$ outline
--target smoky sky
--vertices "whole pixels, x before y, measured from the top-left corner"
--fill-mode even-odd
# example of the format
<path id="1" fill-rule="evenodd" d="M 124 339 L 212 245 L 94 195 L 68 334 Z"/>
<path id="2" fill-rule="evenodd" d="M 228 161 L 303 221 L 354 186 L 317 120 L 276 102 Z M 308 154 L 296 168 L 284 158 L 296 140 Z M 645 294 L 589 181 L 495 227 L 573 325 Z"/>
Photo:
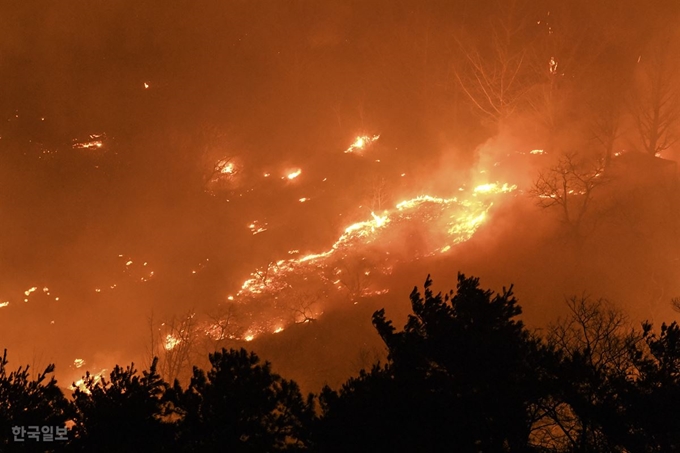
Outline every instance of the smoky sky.
<path id="1" fill-rule="evenodd" d="M 327 250 L 349 224 L 369 218 L 371 197 L 380 183 L 389 188 L 386 204 L 426 193 L 451 197 L 462 186 L 485 181 L 480 169 L 524 185 L 547 163 L 526 154 L 545 145 L 546 116 L 538 118 L 530 105 L 518 110 L 501 131 L 479 112 L 455 78 L 467 49 L 478 48 L 486 58 L 494 58 L 490 34 L 512 12 L 522 24 L 518 47 L 533 45 L 542 65 L 555 56 L 565 70 L 561 92 L 572 102 L 564 114 L 549 117 L 563 146 L 583 146 L 574 131 L 585 134 L 584 105 L 592 111 L 622 96 L 647 45 L 678 11 L 675 2 L 597 1 L 593 2 L 339 1 L 37 1 L 4 1 L 0 10 L 0 302 L 11 301 L 0 310 L 0 343 L 21 361 L 58 361 L 66 370 L 77 356 L 102 368 L 143 356 L 150 313 L 167 317 L 190 310 L 206 313 L 225 301 L 253 270 L 287 257 L 290 250 L 316 253 Z M 457 259 L 405 266 L 391 283 L 402 314 L 409 288 L 423 281 L 430 265 L 448 279 L 462 266 L 489 278 L 493 286 L 542 279 L 528 304 L 538 312 L 546 309 L 540 293 L 559 299 L 565 292 L 597 288 L 597 281 L 583 280 L 572 258 L 557 259 L 561 245 L 549 243 L 550 221 L 530 208 L 531 203 L 514 200 L 480 231 L 486 246 L 473 241 L 462 246 Z M 215 164 L 228 158 L 238 171 L 224 187 L 213 187 Z M 364 156 L 343 153 L 359 135 L 380 136 Z M 356 317 L 364 347 L 375 347 L 368 336 L 370 309 L 363 307 Z M 344 333 L 328 334 L 324 348 L 348 333 L 355 319 L 338 309 Z M 492 257 L 506 249 L 518 252 L 522 266 Z M 284 369 L 308 369 L 309 363 L 288 362 Z M 267 230 L 253 235 L 253 221 Z M 299 169 L 303 172 L 293 181 L 285 176 Z M 560 271 L 546 272 L 545 260 Z M 266 349 L 280 352 L 269 338 Z M 604 283 L 614 288 L 616 276 Z M 520 220 L 532 219 L 535 229 Z M 623 290 L 611 293 L 626 298 Z"/>

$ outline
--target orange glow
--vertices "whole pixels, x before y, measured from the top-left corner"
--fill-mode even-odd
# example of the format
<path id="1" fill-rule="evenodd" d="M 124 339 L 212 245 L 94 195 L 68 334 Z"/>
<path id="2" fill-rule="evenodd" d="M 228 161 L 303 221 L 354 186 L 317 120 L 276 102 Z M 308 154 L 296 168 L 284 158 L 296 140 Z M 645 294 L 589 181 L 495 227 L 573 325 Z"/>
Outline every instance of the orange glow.
<path id="1" fill-rule="evenodd" d="M 165 349 L 169 351 L 175 348 L 181 341 L 182 340 L 170 334 L 167 334 L 165 339 L 164 346 Z"/>
<path id="2" fill-rule="evenodd" d="M 296 170 L 288 174 L 287 177 L 290 180 L 292 180 L 298 177 L 302 172 L 301 168 Z"/>
<path id="3" fill-rule="evenodd" d="M 368 136 L 367 134 L 362 136 L 358 136 L 355 140 L 344 152 L 347 153 L 352 153 L 359 150 L 364 150 L 367 146 L 371 144 L 380 138 L 380 135 Z"/>
<path id="4" fill-rule="evenodd" d="M 498 185 L 498 183 L 492 183 L 488 184 L 483 184 L 478 186 L 473 189 L 474 193 L 506 193 L 511 192 L 517 189 L 517 185 L 509 185 L 505 183 L 501 186 Z"/>
<path id="5" fill-rule="evenodd" d="M 105 134 L 89 134 L 89 140 L 83 141 L 78 141 L 74 138 L 72 147 L 75 149 L 98 149 L 103 147 L 103 140 L 102 140 L 105 136 Z"/>

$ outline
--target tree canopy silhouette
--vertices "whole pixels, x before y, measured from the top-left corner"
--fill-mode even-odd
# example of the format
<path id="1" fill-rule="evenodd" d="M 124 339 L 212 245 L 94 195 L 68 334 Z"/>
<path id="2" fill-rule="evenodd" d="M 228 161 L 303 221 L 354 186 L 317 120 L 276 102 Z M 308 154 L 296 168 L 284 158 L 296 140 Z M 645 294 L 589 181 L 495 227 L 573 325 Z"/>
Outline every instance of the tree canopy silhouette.
<path id="1" fill-rule="evenodd" d="M 534 420 L 533 404 L 544 396 L 544 381 L 539 364 L 548 353 L 546 348 L 526 330 L 522 322 L 514 319 L 522 312 L 510 289 L 498 294 L 480 289 L 478 279 L 459 274 L 457 290 L 435 295 L 431 290 L 432 282 L 428 275 L 424 288 L 424 296 L 415 288 L 410 297 L 413 311 L 402 332 L 396 332 L 391 321 L 386 319 L 384 309 L 374 313 L 373 322 L 389 351 L 388 362 L 385 366 L 378 366 L 349 381 L 338 392 L 325 388 L 320 397 L 323 415 L 318 434 L 319 451 L 346 451 L 360 444 L 373 451 L 524 451 L 529 447 L 531 430 Z"/>
<path id="2" fill-rule="evenodd" d="M 245 350 L 224 350 L 208 355 L 212 367 L 208 372 L 195 368 L 188 388 L 184 390 L 176 384 L 173 389 L 175 402 L 180 409 L 182 419 L 179 423 L 179 440 L 185 451 L 218 452 L 259 452 L 283 450 L 304 446 L 306 442 L 306 430 L 313 415 L 313 403 L 311 397 L 305 402 L 296 383 L 282 378 L 272 372 L 269 362 L 261 364 L 258 356 Z"/>

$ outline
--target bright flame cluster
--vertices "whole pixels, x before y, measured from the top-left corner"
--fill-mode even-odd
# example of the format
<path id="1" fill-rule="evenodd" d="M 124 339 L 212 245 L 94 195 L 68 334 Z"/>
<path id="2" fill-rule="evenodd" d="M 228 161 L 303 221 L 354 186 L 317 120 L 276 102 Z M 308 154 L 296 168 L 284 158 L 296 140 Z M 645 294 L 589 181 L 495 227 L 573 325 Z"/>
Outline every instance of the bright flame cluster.
<path id="1" fill-rule="evenodd" d="M 380 135 L 368 136 L 369 135 L 364 135 L 356 138 L 356 139 L 343 153 L 352 153 L 358 150 L 364 150 L 367 146 L 371 144 L 380 138 Z"/>

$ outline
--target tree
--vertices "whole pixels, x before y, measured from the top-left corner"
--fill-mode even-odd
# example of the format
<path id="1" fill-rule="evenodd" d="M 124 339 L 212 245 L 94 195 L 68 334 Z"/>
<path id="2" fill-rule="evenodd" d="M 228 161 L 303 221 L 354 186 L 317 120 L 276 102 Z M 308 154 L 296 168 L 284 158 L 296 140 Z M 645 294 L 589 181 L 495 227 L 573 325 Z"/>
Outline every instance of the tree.
<path id="1" fill-rule="evenodd" d="M 195 349 L 197 337 L 195 315 L 192 309 L 179 318 L 173 316 L 168 322 L 163 322 L 157 328 L 154 323 L 153 314 L 149 317 L 150 339 L 150 350 L 151 362 L 158 361 L 160 375 L 169 382 L 181 377 L 185 371 L 190 370 L 191 356 Z"/>
<path id="2" fill-rule="evenodd" d="M 598 190 L 607 180 L 604 174 L 604 159 L 593 161 L 580 160 L 575 153 L 567 153 L 560 158 L 557 164 L 546 171 L 540 172 L 530 192 L 537 200 L 538 205 L 544 208 L 559 207 L 562 221 L 577 238 L 580 233 L 588 214 L 591 213 L 594 197 Z"/>
<path id="3" fill-rule="evenodd" d="M 527 35 L 527 27 L 530 22 L 527 12 L 523 10 L 527 2 L 514 1 L 508 2 L 501 2 L 498 7 L 504 11 L 492 21 L 490 33 L 484 36 L 484 42 L 488 47 L 480 43 L 476 44 L 472 34 L 458 40 L 458 46 L 462 54 L 461 61 L 465 61 L 465 66 L 454 67 L 454 74 L 462 90 L 479 112 L 491 123 L 499 125 L 513 113 L 533 85 L 530 57 L 530 39 Z M 479 30 L 474 31 L 479 35 Z"/>
<path id="4" fill-rule="evenodd" d="M 628 327 L 628 321 L 622 313 L 602 298 L 594 301 L 584 296 L 570 298 L 567 302 L 569 316 L 548 327 L 547 342 L 557 353 L 560 359 L 551 372 L 556 381 L 551 399 L 547 400 L 540 408 L 545 415 L 542 426 L 544 433 L 550 433 L 552 443 L 561 446 L 563 451 L 623 451 L 634 443 L 628 418 L 621 400 L 628 393 L 629 385 L 636 372 L 631 353 L 642 339 L 639 333 Z"/>
<path id="5" fill-rule="evenodd" d="M 181 447 L 187 451 L 216 452 L 230 451 L 239 452 L 252 452 L 273 451 L 305 447 L 307 438 L 306 427 L 313 416 L 313 404 L 311 398 L 304 400 L 295 382 L 286 380 L 273 373 L 268 362 L 261 364 L 257 355 L 243 350 L 224 350 L 210 354 L 209 359 L 212 366 L 208 373 L 195 367 L 189 387 L 184 391 L 176 384 L 173 388 L 173 400 L 180 411 L 181 421 L 179 427 Z"/>
<path id="6" fill-rule="evenodd" d="M 356 301 L 362 296 L 367 289 L 372 279 L 371 272 L 374 268 L 370 259 L 361 255 L 354 254 L 345 256 L 335 263 L 334 273 L 337 280 L 348 292 L 351 301 Z"/>
<path id="7" fill-rule="evenodd" d="M 84 388 L 75 388 L 71 405 L 75 414 L 72 432 L 74 436 L 72 447 L 74 451 L 90 452 L 94 451 L 105 452 L 145 451 L 152 452 L 173 451 L 173 425 L 163 420 L 168 415 L 163 397 L 168 385 L 157 372 L 157 360 L 154 360 L 148 370 L 139 375 L 133 364 L 125 368 L 117 365 L 111 372 L 109 378 L 97 379 L 88 372 L 84 378 Z"/>
<path id="8" fill-rule="evenodd" d="M 643 338 L 645 348 L 637 347 L 634 356 L 638 372 L 638 376 L 634 383 L 634 391 L 628 395 L 629 415 L 635 428 L 635 432 L 640 439 L 639 445 L 644 445 L 648 451 L 661 452 L 680 450 L 680 419 L 677 415 L 677 409 L 680 404 L 680 326 L 674 321 L 671 325 L 662 324 L 660 334 L 653 333 L 651 323 L 643 323 Z"/>
<path id="9" fill-rule="evenodd" d="M 530 448 L 530 434 L 534 419 L 533 405 L 543 397 L 541 369 L 538 365 L 546 351 L 515 317 L 522 313 L 510 289 L 497 294 L 480 289 L 478 279 L 459 274 L 456 292 L 433 295 L 430 278 L 426 279 L 424 297 L 415 288 L 410 297 L 413 311 L 403 331 L 397 333 L 382 309 L 374 314 L 373 323 L 388 348 L 388 362 L 385 366 L 376 365 L 369 371 L 363 370 L 357 378 L 351 379 L 337 392 L 325 387 L 320 396 L 322 413 L 315 439 L 318 451 L 350 451 L 354 445 L 363 445 L 370 451 L 526 451 Z"/>
<path id="10" fill-rule="evenodd" d="M 388 204 L 391 198 L 387 180 L 383 177 L 374 176 L 369 181 L 369 186 L 367 196 L 371 212 L 377 213 L 381 213 L 388 208 Z"/>
<path id="11" fill-rule="evenodd" d="M 310 291 L 294 291 L 291 297 L 292 301 L 290 309 L 291 313 L 291 320 L 294 324 L 311 322 L 315 321 L 319 310 L 314 307 L 317 303 L 327 296 L 324 291 L 320 291 L 315 294 Z"/>
<path id="12" fill-rule="evenodd" d="M 31 380 L 28 366 L 19 368 L 15 371 L 8 371 L 7 349 L 0 359 L 0 450 L 9 452 L 11 448 L 24 448 L 13 441 L 12 426 L 22 427 L 50 425 L 63 427 L 70 416 L 69 406 L 67 401 L 53 376 L 46 380 L 54 370 L 54 364 L 48 365 L 42 373 L 38 373 L 35 379 Z"/>
<path id="13" fill-rule="evenodd" d="M 680 122 L 680 86 L 677 77 L 680 61 L 677 56 L 677 47 L 673 41 L 672 33 L 667 31 L 657 40 L 653 40 L 644 55 L 641 54 L 636 83 L 629 104 L 629 109 L 634 121 L 640 141 L 641 151 L 653 156 L 657 156 L 677 142 Z"/>

